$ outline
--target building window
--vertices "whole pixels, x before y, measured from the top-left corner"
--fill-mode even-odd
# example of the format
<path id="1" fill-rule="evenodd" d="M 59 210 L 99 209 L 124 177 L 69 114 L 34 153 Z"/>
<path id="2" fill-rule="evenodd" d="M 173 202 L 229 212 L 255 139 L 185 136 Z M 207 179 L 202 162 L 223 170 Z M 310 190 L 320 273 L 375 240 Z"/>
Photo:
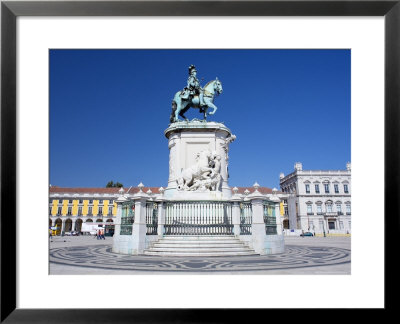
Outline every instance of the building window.
<path id="1" fill-rule="evenodd" d="M 59 203 L 61 206 L 63 204 L 63 200 L 59 200 L 58 204 Z"/>
<path id="2" fill-rule="evenodd" d="M 62 207 L 58 207 L 58 210 L 57 215 L 61 215 L 62 213 Z"/>
<path id="3" fill-rule="evenodd" d="M 317 214 L 320 215 L 322 214 L 322 205 L 317 205 Z"/>
<path id="4" fill-rule="evenodd" d="M 72 213 L 72 207 L 68 207 L 67 214 L 67 215 L 71 215 Z"/>
<path id="5" fill-rule="evenodd" d="M 73 202 L 73 200 L 69 200 L 69 204 L 72 204 Z"/>
<path id="6" fill-rule="evenodd" d="M 110 215 L 111 217 L 112 213 L 113 207 L 109 207 L 109 210 L 108 215 Z"/>
<path id="7" fill-rule="evenodd" d="M 88 216 L 92 216 L 92 207 L 88 207 Z"/>
<path id="8" fill-rule="evenodd" d="M 328 213 L 332 213 L 332 204 L 328 204 L 326 205 L 327 211 Z"/>
<path id="9" fill-rule="evenodd" d="M 82 204 L 83 202 L 83 200 L 79 200 L 79 204 Z"/>
<path id="10" fill-rule="evenodd" d="M 320 230 L 324 230 L 324 224 L 322 220 L 319 220 L 319 228 Z"/>
<path id="11" fill-rule="evenodd" d="M 102 207 L 99 207 L 98 215 L 102 215 L 103 213 Z"/>
<path id="12" fill-rule="evenodd" d="M 334 184 L 334 187 L 335 193 L 339 193 L 339 188 L 337 184 Z"/>
<path id="13" fill-rule="evenodd" d="M 311 204 L 307 204 L 307 214 L 312 214 L 312 205 Z"/>
<path id="14" fill-rule="evenodd" d="M 99 200 L 99 204 L 103 204 L 103 200 Z"/>
<path id="15" fill-rule="evenodd" d="M 325 193 L 329 193 L 329 184 L 324 184 Z"/>
<path id="16" fill-rule="evenodd" d="M 351 214 L 351 205 L 350 204 L 346 204 L 346 214 L 349 215 Z"/>
<path id="17" fill-rule="evenodd" d="M 89 200 L 89 204 L 93 204 L 93 200 Z"/>
<path id="18" fill-rule="evenodd" d="M 320 193 L 319 184 L 315 184 L 315 191 L 316 193 Z"/>
<path id="19" fill-rule="evenodd" d="M 287 216 L 288 216 L 288 208 L 286 205 L 284 208 L 284 215 Z"/>
<path id="20" fill-rule="evenodd" d="M 336 206 L 338 214 L 338 215 L 342 215 L 341 204 L 337 203 Z"/>
<path id="21" fill-rule="evenodd" d="M 336 229 L 335 225 L 335 221 L 328 221 L 328 226 L 329 230 L 335 230 Z"/>
<path id="22" fill-rule="evenodd" d="M 344 191 L 345 193 L 349 193 L 348 189 L 348 185 L 346 184 L 344 184 Z"/>
<path id="23" fill-rule="evenodd" d="M 78 210 L 78 216 L 82 216 L 82 207 L 79 207 Z"/>
<path id="24" fill-rule="evenodd" d="M 109 200 L 109 204 L 113 204 L 113 200 Z"/>
<path id="25" fill-rule="evenodd" d="M 51 209 L 53 208 L 49 207 L 49 215 L 51 215 Z"/>
<path id="26" fill-rule="evenodd" d="M 310 193 L 310 185 L 309 184 L 305 184 L 306 193 Z"/>
<path id="27" fill-rule="evenodd" d="M 344 226 L 342 221 L 339 221 L 339 227 L 340 229 L 344 229 Z"/>

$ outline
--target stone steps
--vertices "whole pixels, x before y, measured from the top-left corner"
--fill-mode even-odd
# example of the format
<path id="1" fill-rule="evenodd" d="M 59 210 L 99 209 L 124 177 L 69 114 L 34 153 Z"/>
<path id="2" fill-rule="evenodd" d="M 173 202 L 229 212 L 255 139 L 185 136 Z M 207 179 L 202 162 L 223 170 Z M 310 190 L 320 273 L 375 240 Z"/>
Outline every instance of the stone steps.
<path id="1" fill-rule="evenodd" d="M 212 249 L 221 248 L 242 248 L 244 245 L 236 242 L 232 243 L 221 243 L 213 244 L 213 242 L 211 242 L 204 244 L 200 243 L 194 244 L 182 243 L 176 242 L 166 243 L 162 242 L 164 243 L 154 243 L 152 247 L 153 248 L 208 248 Z"/>
<path id="2" fill-rule="evenodd" d="M 224 256 L 247 255 L 257 255 L 255 252 L 238 239 L 233 236 L 167 236 L 153 243 L 151 247 L 144 251 L 144 255 L 175 256 Z"/>

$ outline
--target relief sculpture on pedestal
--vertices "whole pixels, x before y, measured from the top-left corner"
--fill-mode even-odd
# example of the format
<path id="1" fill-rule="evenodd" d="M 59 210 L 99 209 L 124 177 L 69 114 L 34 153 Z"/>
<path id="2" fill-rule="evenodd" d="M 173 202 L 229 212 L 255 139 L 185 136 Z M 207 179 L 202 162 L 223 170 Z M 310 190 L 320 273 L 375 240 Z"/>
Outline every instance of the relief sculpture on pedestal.
<path id="1" fill-rule="evenodd" d="M 204 150 L 196 154 L 196 163 L 190 167 L 182 171 L 181 177 L 177 181 L 178 186 L 178 190 L 191 191 L 219 191 L 220 184 L 221 180 L 220 169 L 221 171 L 221 157 L 215 152 L 211 152 L 208 150 Z"/>

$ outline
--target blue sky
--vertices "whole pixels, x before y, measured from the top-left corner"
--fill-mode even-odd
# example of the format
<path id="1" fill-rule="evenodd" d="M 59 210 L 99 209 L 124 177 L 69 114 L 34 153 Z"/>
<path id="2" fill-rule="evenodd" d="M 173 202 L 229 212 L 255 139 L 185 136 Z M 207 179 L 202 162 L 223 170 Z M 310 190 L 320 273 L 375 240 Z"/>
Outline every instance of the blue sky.
<path id="1" fill-rule="evenodd" d="M 256 180 L 261 186 L 279 188 L 279 172 L 290 173 L 296 161 L 303 162 L 303 169 L 345 169 L 346 162 L 351 160 L 351 132 L 350 127 L 351 105 L 351 50 L 50 50 L 50 184 L 64 187 L 104 187 L 109 180 L 118 181 L 128 187 L 143 182 L 145 186 L 166 187 L 168 178 L 168 164 L 169 152 L 164 130 L 168 127 L 172 99 L 175 93 L 186 85 L 189 64 L 195 64 L 202 86 L 217 77 L 221 80 L 224 91 L 215 101 L 218 111 L 207 120 L 224 123 L 238 137 L 230 146 L 229 159 L 230 186 L 251 186 Z M 191 109 L 185 114 L 189 119 L 202 118 L 197 109 Z"/>

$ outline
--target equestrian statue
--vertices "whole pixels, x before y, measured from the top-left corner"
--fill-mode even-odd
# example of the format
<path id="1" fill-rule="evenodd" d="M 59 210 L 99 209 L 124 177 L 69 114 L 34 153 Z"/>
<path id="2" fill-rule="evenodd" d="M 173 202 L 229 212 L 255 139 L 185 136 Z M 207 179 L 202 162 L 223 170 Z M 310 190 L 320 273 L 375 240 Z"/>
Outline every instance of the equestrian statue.
<path id="1" fill-rule="evenodd" d="M 217 109 L 213 102 L 215 97 L 222 93 L 222 85 L 218 78 L 209 82 L 202 88 L 197 77 L 197 71 L 194 65 L 190 65 L 188 69 L 189 71 L 189 76 L 187 82 L 187 86 L 182 90 L 176 93 L 172 102 L 172 111 L 170 119 L 171 124 L 179 121 L 178 115 L 187 120 L 184 114 L 189 108 L 198 108 L 200 113 L 203 113 L 204 118 L 202 119 L 206 120 L 207 115 L 214 115 Z M 207 112 L 208 108 L 212 108 L 214 110 L 208 113 Z"/>

